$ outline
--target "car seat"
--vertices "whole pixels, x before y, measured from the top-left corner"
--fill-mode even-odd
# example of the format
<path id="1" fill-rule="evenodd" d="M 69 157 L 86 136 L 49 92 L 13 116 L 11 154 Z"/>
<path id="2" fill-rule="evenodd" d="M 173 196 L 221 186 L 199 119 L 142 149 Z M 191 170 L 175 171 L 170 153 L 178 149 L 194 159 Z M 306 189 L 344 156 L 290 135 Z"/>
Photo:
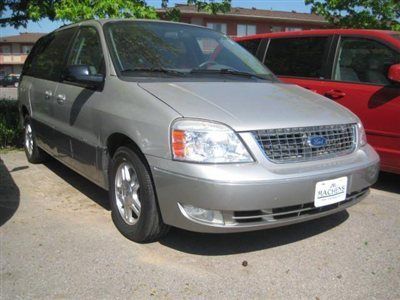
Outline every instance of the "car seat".
<path id="1" fill-rule="evenodd" d="M 385 85 L 389 84 L 389 82 L 383 72 L 383 64 L 379 62 L 381 61 L 379 59 L 370 57 L 368 63 L 368 68 L 369 68 L 366 73 L 366 80 L 371 83 L 381 84 Z"/>
<path id="2" fill-rule="evenodd" d="M 340 57 L 338 70 L 336 71 L 335 78 L 337 80 L 342 81 L 359 82 L 360 80 L 357 74 L 353 68 L 352 67 L 352 61 L 353 63 L 352 54 L 349 52 L 343 51 Z"/>

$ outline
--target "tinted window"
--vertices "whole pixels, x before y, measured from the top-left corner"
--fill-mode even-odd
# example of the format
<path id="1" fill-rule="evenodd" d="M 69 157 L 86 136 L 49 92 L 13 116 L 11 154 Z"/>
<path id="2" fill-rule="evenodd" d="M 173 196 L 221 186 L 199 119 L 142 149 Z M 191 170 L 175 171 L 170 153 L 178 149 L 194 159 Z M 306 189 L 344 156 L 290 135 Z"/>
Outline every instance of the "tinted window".
<path id="1" fill-rule="evenodd" d="M 255 39 L 251 40 L 241 41 L 238 43 L 251 53 L 255 56 L 256 56 L 257 51 L 259 47 L 261 39 Z"/>
<path id="2" fill-rule="evenodd" d="M 206 76 L 206 74 L 220 74 L 220 70 L 229 70 L 257 74 L 268 79 L 274 76 L 260 62 L 241 47 L 226 36 L 211 30 L 198 27 L 172 23 L 144 22 L 111 22 L 104 25 L 107 43 L 117 70 L 127 76 L 142 76 L 147 74 L 140 73 L 143 69 L 148 70 L 157 69 L 172 70 L 188 76 Z M 154 72 L 149 75 L 154 77 Z M 209 72 L 199 72 L 204 70 Z"/>
<path id="3" fill-rule="evenodd" d="M 392 64 L 396 64 L 400 62 L 400 54 L 383 44 L 373 40 L 356 38 L 347 38 L 345 37 L 341 39 L 334 75 L 334 79 L 339 81 L 360 82 L 371 83 L 383 85 L 389 84 L 390 82 L 387 78 L 388 69 Z"/>
<path id="4" fill-rule="evenodd" d="M 67 65 L 88 65 L 92 75 L 99 74 L 104 74 L 104 60 L 103 53 L 100 41 L 99 36 L 95 28 L 91 27 L 83 27 L 78 33 L 74 41 L 70 52 L 68 61 Z"/>
<path id="5" fill-rule="evenodd" d="M 21 75 L 33 75 L 33 73 L 32 66 L 38 55 L 42 53 L 46 47 L 47 47 L 51 40 L 48 36 L 44 36 L 37 41 L 34 46 L 27 58 L 24 64 L 23 69 Z"/>
<path id="6" fill-rule="evenodd" d="M 324 72 L 323 68 L 324 64 L 324 56 L 327 49 L 328 37 L 309 37 L 305 38 L 271 39 L 266 57 L 265 63 L 275 74 L 280 75 L 316 78 L 324 78 Z"/>
<path id="7" fill-rule="evenodd" d="M 74 29 L 66 29 L 47 35 L 49 36 L 44 37 L 32 52 L 32 59 L 28 63 L 26 67 L 27 74 L 37 77 L 50 80 L 57 81 L 59 80 L 63 67 L 69 44 L 75 31 Z"/>

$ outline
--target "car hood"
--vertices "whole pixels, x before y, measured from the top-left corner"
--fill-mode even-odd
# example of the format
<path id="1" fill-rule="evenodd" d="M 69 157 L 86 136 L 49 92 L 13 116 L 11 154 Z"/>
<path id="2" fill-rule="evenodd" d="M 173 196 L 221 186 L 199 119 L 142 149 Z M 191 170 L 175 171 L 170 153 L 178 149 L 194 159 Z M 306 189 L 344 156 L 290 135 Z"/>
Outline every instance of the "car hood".
<path id="1" fill-rule="evenodd" d="M 272 128 L 281 128 L 353 123 L 359 121 L 351 112 L 329 99 L 294 85 L 282 83 L 248 82 L 153 82 L 143 82 L 138 85 L 165 103 L 184 117 L 206 119 L 225 123 L 237 131 L 243 131 Z"/>

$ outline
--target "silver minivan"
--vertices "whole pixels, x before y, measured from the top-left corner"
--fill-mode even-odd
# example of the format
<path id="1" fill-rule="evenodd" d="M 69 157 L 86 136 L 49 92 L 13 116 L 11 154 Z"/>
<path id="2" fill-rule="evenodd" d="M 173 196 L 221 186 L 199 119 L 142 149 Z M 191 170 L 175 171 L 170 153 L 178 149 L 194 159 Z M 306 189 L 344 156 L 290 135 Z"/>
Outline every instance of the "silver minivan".
<path id="1" fill-rule="evenodd" d="M 379 157 L 367 143 L 362 124 L 354 114 L 330 100 L 294 85 L 282 83 L 247 51 L 224 35 L 202 27 L 169 22 L 136 20 L 92 20 L 63 27 L 41 38 L 33 48 L 24 66 L 19 88 L 19 106 L 25 130 L 25 152 L 30 163 L 40 163 L 49 155 L 108 191 L 113 221 L 123 235 L 137 242 L 154 241 L 167 233 L 170 225 L 198 232 L 220 233 L 256 230 L 296 223 L 338 212 L 360 201 L 378 177 Z"/>

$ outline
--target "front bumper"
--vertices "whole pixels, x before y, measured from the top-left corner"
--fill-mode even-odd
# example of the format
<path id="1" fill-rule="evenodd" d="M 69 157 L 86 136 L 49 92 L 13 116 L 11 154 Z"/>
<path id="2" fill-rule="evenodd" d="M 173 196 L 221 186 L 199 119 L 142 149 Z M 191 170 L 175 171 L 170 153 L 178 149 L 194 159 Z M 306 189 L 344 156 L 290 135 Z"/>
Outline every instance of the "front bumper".
<path id="1" fill-rule="evenodd" d="M 167 224 L 192 231 L 216 233 L 249 231 L 292 224 L 320 217 L 340 211 L 358 202 L 367 195 L 369 187 L 376 182 L 379 171 L 379 157 L 371 147 L 367 145 L 351 154 L 337 158 L 311 162 L 279 165 L 262 161 L 248 164 L 210 165 L 195 164 L 175 161 L 147 156 L 152 172 L 155 184 L 160 208 L 163 220 Z M 318 209 L 314 207 L 313 202 L 316 182 L 348 176 L 347 200 L 340 203 Z M 181 205 L 190 205 L 204 209 L 220 211 L 224 218 L 224 225 L 200 221 L 190 217 L 181 210 Z"/>

